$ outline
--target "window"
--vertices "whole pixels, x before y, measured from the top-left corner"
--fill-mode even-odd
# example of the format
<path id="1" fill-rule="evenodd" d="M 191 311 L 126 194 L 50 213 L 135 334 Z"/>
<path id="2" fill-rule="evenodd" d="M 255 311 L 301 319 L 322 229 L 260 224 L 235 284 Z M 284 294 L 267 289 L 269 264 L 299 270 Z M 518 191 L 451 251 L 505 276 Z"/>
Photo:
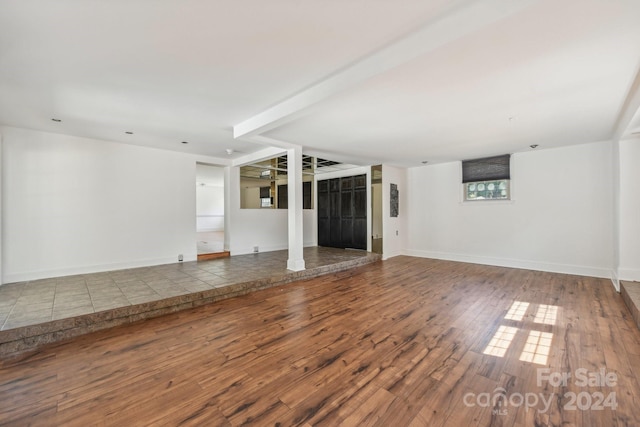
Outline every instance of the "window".
<path id="1" fill-rule="evenodd" d="M 463 161 L 462 164 L 462 180 L 464 188 L 464 201 L 487 200 L 510 200 L 510 155 L 502 155 L 493 157 Z"/>
<path id="2" fill-rule="evenodd" d="M 498 181 L 484 181 L 469 183 L 465 184 L 465 200 L 510 200 L 509 187 L 509 180 L 500 180 Z"/>
<path id="3" fill-rule="evenodd" d="M 271 198 L 261 198 L 261 208 L 268 208 L 272 207 Z"/>
<path id="4" fill-rule="evenodd" d="M 259 192 L 260 200 L 262 209 L 263 208 L 267 208 L 271 207 L 272 203 L 271 202 L 270 189 L 269 185 L 264 187 L 260 187 Z"/>

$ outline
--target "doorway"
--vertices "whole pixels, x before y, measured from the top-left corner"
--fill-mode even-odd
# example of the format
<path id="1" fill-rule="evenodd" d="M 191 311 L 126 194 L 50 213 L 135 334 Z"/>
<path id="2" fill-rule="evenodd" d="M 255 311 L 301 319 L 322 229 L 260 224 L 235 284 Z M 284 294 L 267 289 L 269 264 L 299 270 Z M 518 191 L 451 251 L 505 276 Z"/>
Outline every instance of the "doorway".
<path id="1" fill-rule="evenodd" d="M 196 163 L 196 217 L 197 239 L 197 255 L 199 261 L 229 256 L 229 252 L 224 251 L 224 236 L 225 232 L 224 223 L 224 168 L 205 164 Z"/>
<path id="2" fill-rule="evenodd" d="M 372 252 L 382 254 L 383 252 L 383 223 L 382 208 L 383 204 L 382 199 L 382 165 L 377 165 L 371 167 L 372 197 L 372 247 Z"/>

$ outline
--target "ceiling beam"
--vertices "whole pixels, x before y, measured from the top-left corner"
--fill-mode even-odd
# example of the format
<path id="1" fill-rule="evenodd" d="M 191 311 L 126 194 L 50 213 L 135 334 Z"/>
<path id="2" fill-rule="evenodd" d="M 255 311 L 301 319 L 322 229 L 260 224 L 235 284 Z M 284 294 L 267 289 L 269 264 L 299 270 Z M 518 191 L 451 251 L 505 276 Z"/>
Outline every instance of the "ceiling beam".
<path id="1" fill-rule="evenodd" d="M 267 146 L 272 147 L 277 147 L 286 150 L 300 147 L 299 145 L 276 139 L 259 135 L 253 135 L 243 138 L 245 140 Z"/>
<path id="2" fill-rule="evenodd" d="M 277 147 L 267 147 L 263 149 L 234 159 L 233 160 L 231 166 L 243 166 L 274 158 L 286 154 L 287 150 Z"/>
<path id="3" fill-rule="evenodd" d="M 321 81 L 264 111 L 234 126 L 234 138 L 257 135 L 273 129 L 294 119 L 305 109 L 331 96 L 396 67 L 449 43 L 518 12 L 539 0 L 476 0 L 471 2 L 467 0 L 460 3 L 443 15 L 429 22 L 420 28 L 343 68 L 330 75 Z"/>

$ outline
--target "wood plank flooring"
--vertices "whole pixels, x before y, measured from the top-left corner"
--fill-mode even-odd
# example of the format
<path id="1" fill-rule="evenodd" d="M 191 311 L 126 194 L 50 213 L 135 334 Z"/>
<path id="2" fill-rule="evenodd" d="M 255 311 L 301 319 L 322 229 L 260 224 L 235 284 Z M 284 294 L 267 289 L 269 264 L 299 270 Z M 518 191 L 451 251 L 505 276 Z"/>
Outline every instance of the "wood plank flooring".
<path id="1" fill-rule="evenodd" d="M 0 361 L 0 425 L 86 426 L 90 425 L 325 426 L 640 426 L 640 334 L 622 300 L 608 280 L 406 257 L 398 257 L 360 268 L 274 288 L 163 317 L 80 337 L 19 359 Z M 561 376 L 572 375 L 562 383 Z"/>
<path id="2" fill-rule="evenodd" d="M 221 252 L 198 254 L 197 256 L 197 260 L 200 261 L 210 260 L 230 257 L 230 252 L 228 251 L 223 251 Z"/>

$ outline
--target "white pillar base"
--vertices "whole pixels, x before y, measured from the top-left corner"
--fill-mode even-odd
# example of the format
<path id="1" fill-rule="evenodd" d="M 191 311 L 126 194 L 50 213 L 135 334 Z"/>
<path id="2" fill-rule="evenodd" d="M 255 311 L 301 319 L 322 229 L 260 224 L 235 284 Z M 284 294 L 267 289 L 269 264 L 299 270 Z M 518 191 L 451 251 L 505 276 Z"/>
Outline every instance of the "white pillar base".
<path id="1" fill-rule="evenodd" d="M 302 271 L 306 269 L 305 264 L 305 260 L 303 259 L 289 259 L 287 262 L 287 269 L 293 271 Z"/>

